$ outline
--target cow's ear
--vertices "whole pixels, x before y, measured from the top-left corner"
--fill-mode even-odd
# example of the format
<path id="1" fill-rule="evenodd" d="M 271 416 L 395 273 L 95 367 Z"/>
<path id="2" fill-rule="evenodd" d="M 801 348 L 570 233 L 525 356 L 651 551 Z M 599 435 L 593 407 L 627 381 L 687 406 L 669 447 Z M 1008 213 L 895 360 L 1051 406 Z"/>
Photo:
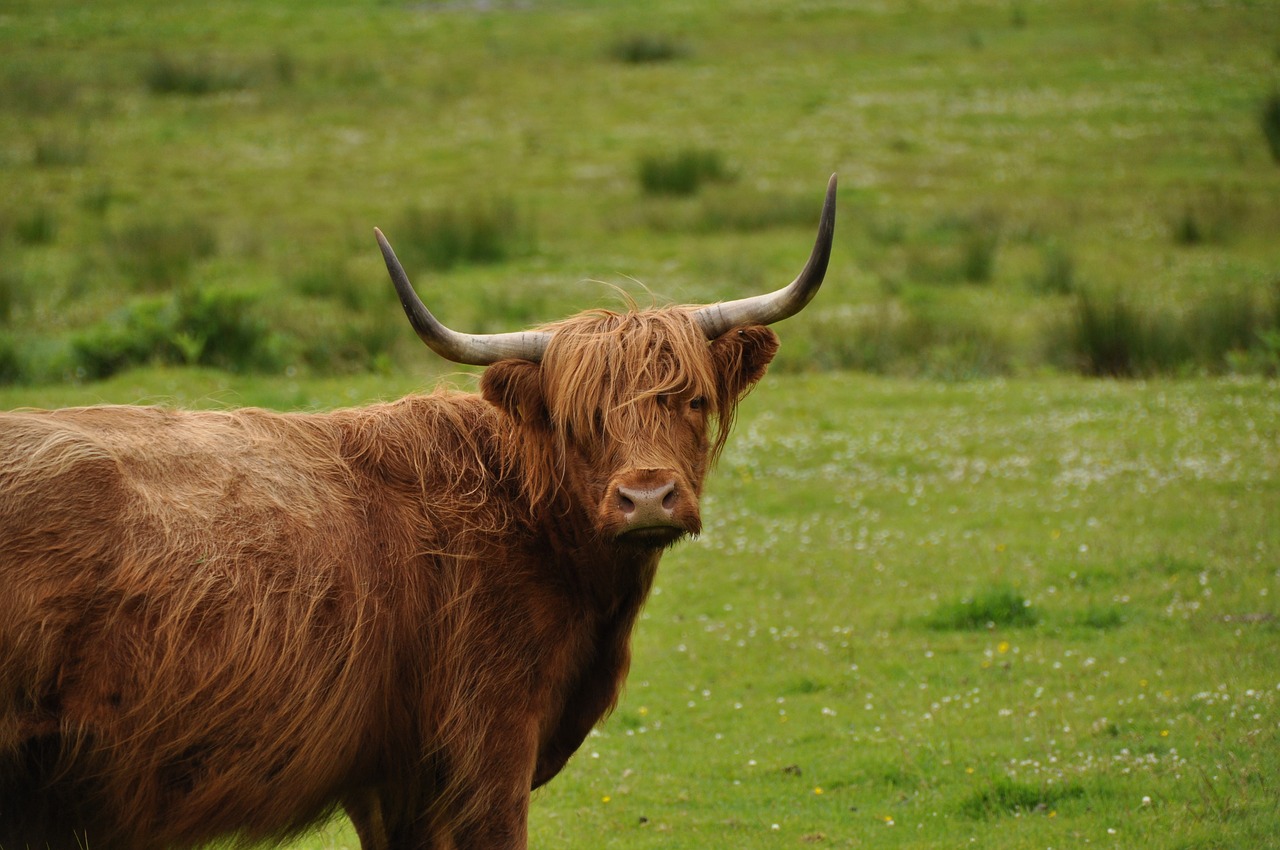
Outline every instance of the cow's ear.
<path id="1" fill-rule="evenodd" d="M 481 393 L 485 399 L 506 413 L 517 423 L 542 425 L 547 422 L 547 412 L 541 385 L 541 370 L 538 364 L 523 360 L 503 360 L 489 366 L 482 375 L 480 385 Z"/>
<path id="2" fill-rule="evenodd" d="M 710 343 L 710 349 L 717 374 L 724 380 L 724 398 L 730 403 L 736 402 L 762 377 L 779 347 L 778 337 L 769 327 L 756 325 L 732 329 Z"/>

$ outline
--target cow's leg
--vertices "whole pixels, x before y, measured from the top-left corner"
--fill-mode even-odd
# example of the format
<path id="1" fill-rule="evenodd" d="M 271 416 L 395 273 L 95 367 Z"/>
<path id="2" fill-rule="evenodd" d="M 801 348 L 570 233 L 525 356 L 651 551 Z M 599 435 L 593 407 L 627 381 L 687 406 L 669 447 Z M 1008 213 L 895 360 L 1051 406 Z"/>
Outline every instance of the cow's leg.
<path id="1" fill-rule="evenodd" d="M 452 840 L 441 835 L 430 814 L 436 803 L 433 793 L 423 793 L 422 789 L 386 786 L 379 789 L 368 789 L 349 794 L 343 798 L 342 804 L 356 831 L 362 850 L 455 850 Z"/>
<path id="2" fill-rule="evenodd" d="M 499 719 L 488 729 L 485 738 L 485 757 L 469 780 L 464 804 L 467 817 L 454 825 L 453 838 L 458 850 L 524 850 L 527 846 L 527 818 L 537 751 L 537 734 L 533 719 L 518 707 L 529 703 L 516 699 L 507 703 L 514 716 Z"/>
<path id="3" fill-rule="evenodd" d="M 343 806 L 354 827 L 360 842 L 361 850 L 388 850 L 388 838 L 382 816 L 381 802 L 376 791 L 368 788 L 348 795 L 343 801 Z"/>
<path id="4" fill-rule="evenodd" d="M 530 792 L 526 787 L 522 792 L 509 794 L 505 800 L 492 800 L 495 805 L 473 822 L 458 829 L 455 834 L 455 845 L 460 850 L 527 850 L 527 818 Z"/>

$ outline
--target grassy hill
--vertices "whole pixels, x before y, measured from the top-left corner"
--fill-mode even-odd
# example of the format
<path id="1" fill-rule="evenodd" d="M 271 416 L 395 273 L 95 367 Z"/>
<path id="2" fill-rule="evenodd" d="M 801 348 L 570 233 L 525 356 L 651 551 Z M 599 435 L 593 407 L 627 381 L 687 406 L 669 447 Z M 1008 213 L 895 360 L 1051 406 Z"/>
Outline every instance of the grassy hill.
<path id="1" fill-rule="evenodd" d="M 477 329 L 516 327 L 618 299 L 602 280 L 656 301 L 724 299 L 789 281 L 806 254 L 827 174 L 843 176 L 836 256 L 821 309 L 796 320 L 782 366 L 954 377 L 1036 373 L 1044 368 L 1101 373 L 1274 372 L 1280 356 L 1280 163 L 1267 138 L 1280 138 L 1280 26 L 1269 3 L 921 3 L 881 6 L 739 2 L 707 3 L 222 3 L 44 0 L 8 4 L 0 29 L 0 380 L 23 383 L 90 379 L 149 362 L 203 364 L 243 371 L 337 373 L 407 368 L 419 357 L 402 329 L 369 233 L 375 223 L 388 232 L 447 321 Z"/>

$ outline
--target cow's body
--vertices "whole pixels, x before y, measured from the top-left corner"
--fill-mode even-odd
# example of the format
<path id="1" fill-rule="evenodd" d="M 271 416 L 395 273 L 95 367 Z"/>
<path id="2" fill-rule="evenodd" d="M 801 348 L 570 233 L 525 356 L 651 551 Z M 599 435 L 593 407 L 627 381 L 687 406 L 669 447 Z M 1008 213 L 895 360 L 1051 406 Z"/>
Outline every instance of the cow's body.
<path id="1" fill-rule="evenodd" d="M 501 414 L 476 396 L 438 394 L 365 409 L 310 416 L 251 411 L 195 413 L 136 408 L 98 408 L 0 415 L 0 585 L 4 587 L 0 679 L 0 845 L 58 838 L 55 825 L 87 824 L 89 847 L 161 847 L 237 831 L 256 838 L 304 826 L 342 800 L 358 808 L 369 795 L 439 817 L 442 831 L 497 807 L 521 805 L 530 785 L 551 778 L 614 699 L 627 662 L 626 636 L 657 565 L 658 550 L 628 549 L 621 558 L 564 532 L 589 527 L 571 516 L 546 528 L 520 506 L 520 487 L 503 447 Z M 426 800 L 468 800 L 464 808 L 432 813 Z M 492 777 L 507 773 L 513 783 L 496 788 Z"/>
<path id="2" fill-rule="evenodd" d="M 411 322 L 430 347 L 457 361 L 486 365 L 478 395 L 446 392 L 327 414 L 279 414 L 258 410 L 187 412 L 129 406 L 0 414 L 0 849 L 169 850 L 225 838 L 272 839 L 296 832 L 341 807 L 351 816 L 365 850 L 523 848 L 530 790 L 552 778 L 615 701 L 629 663 L 629 635 L 665 547 L 700 528 L 698 501 L 707 471 L 724 443 L 737 403 L 762 375 L 778 345 L 767 323 L 792 315 L 813 297 L 826 266 L 834 218 L 833 179 L 814 252 L 800 277 L 783 291 L 710 307 L 586 313 L 536 331 L 478 337 L 448 331 L 422 305 L 380 233 L 385 258 Z"/>

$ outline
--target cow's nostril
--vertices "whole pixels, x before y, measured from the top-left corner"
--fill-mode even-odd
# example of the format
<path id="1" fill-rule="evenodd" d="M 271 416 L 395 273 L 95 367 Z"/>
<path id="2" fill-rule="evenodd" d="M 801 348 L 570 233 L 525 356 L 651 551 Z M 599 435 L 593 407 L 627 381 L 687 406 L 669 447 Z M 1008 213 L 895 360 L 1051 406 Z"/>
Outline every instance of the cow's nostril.
<path id="1" fill-rule="evenodd" d="M 614 537 L 621 542 L 653 548 L 668 545 L 688 533 L 696 533 L 698 527 L 696 498 L 692 489 L 678 482 L 670 470 L 638 470 L 630 473 L 624 479 L 613 484 L 608 499 L 605 521 L 612 524 Z"/>
<path id="2" fill-rule="evenodd" d="M 615 504 L 629 522 L 645 524 L 650 523 L 664 524 L 668 523 L 678 507 L 680 499 L 674 481 L 668 481 L 654 487 L 637 487 L 619 486 L 615 491 Z"/>

